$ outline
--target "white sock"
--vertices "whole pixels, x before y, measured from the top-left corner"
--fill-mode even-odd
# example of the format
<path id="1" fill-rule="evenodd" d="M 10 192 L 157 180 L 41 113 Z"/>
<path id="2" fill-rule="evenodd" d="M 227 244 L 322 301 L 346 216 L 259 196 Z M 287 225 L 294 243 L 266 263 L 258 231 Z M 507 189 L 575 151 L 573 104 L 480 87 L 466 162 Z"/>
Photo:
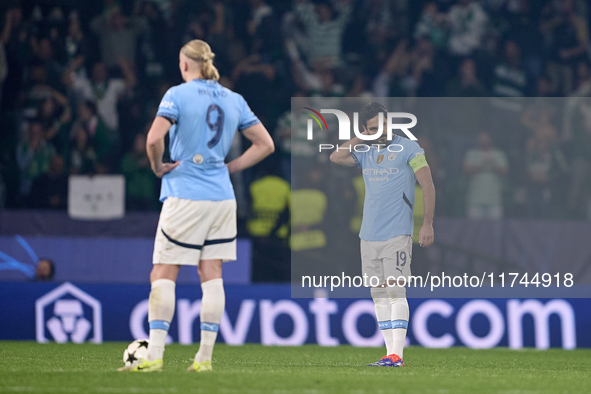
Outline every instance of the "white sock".
<path id="1" fill-rule="evenodd" d="M 387 350 L 386 355 L 392 354 L 393 342 L 393 331 L 391 327 L 391 304 L 389 295 L 386 288 L 371 288 L 371 294 L 374 304 L 378 324 L 384 338 Z"/>
<path id="2" fill-rule="evenodd" d="M 147 360 L 152 361 L 163 357 L 165 342 L 169 326 L 174 314 L 175 304 L 175 282 L 168 279 L 159 279 L 152 282 L 149 300 L 149 308 L 148 317 L 150 329 L 149 338 L 150 342 L 148 348 Z"/>
<path id="3" fill-rule="evenodd" d="M 220 278 L 207 281 L 201 284 L 203 294 L 202 296 L 200 317 L 201 323 L 201 338 L 199 350 L 195 357 L 195 361 L 199 363 L 206 361 L 211 361 L 214 346 L 225 306 L 225 294 L 223 284 L 223 280 Z"/>
<path id="4" fill-rule="evenodd" d="M 392 353 L 395 354 L 401 358 L 403 357 L 403 352 L 407 331 L 409 316 L 409 308 L 406 296 L 406 288 L 402 286 L 392 286 L 387 288 L 388 293 L 390 297 L 391 306 L 392 332 L 393 340 Z"/>

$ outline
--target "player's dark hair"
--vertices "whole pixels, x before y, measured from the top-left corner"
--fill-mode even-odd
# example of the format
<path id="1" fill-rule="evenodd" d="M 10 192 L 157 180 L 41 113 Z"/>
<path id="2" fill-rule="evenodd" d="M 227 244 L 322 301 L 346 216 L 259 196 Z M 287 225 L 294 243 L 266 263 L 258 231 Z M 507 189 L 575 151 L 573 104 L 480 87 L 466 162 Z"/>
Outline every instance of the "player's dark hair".
<path id="1" fill-rule="evenodd" d="M 50 277 L 53 278 L 55 273 L 55 265 L 52 259 L 46 258 L 42 258 L 38 261 L 45 261 L 49 263 L 50 267 Z"/>
<path id="2" fill-rule="evenodd" d="M 38 261 L 37 265 L 43 261 L 45 261 L 49 264 L 50 270 L 50 272 L 47 278 L 42 278 L 36 277 L 37 280 L 51 280 L 54 278 L 55 274 L 55 266 L 54 261 L 48 258 L 40 258 Z"/>
<path id="3" fill-rule="evenodd" d="M 384 113 L 384 120 L 387 119 L 387 111 L 386 107 L 382 104 L 377 102 L 370 102 L 364 106 L 361 110 L 359 115 L 360 117 L 360 122 L 363 126 L 367 126 L 367 121 L 379 115 L 379 113 Z"/>

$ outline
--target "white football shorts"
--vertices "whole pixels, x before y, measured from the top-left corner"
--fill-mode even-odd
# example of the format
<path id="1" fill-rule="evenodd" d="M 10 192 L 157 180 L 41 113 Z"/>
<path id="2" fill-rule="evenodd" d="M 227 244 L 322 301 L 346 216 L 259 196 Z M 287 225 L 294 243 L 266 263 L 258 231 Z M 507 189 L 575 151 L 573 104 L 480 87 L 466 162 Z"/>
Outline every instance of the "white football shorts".
<path id="1" fill-rule="evenodd" d="M 154 264 L 192 265 L 197 266 L 200 260 L 215 259 L 220 259 L 224 262 L 236 260 L 236 237 L 237 233 L 236 200 L 208 201 L 197 201 L 172 197 L 168 197 L 164 202 L 160 216 L 155 241 L 153 259 Z"/>
<path id="2" fill-rule="evenodd" d="M 360 251 L 361 249 L 362 271 L 363 275 L 368 277 L 367 282 L 373 286 L 383 285 L 388 281 L 399 280 L 398 277 L 405 277 L 407 284 L 411 273 L 412 237 L 408 235 L 401 235 L 385 241 L 369 241 L 361 240 Z M 377 277 L 377 279 L 370 279 L 373 277 Z"/>

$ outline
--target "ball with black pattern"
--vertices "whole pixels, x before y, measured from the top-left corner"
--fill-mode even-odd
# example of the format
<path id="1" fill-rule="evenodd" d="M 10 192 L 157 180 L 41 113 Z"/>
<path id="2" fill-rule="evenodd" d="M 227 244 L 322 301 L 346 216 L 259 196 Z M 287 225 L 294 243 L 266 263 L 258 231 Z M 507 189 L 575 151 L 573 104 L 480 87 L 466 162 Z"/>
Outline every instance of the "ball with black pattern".
<path id="1" fill-rule="evenodd" d="M 148 350 L 149 340 L 147 339 L 138 339 L 129 344 L 125 350 L 123 356 L 123 361 L 126 366 L 137 365 L 142 358 L 146 358 Z"/>

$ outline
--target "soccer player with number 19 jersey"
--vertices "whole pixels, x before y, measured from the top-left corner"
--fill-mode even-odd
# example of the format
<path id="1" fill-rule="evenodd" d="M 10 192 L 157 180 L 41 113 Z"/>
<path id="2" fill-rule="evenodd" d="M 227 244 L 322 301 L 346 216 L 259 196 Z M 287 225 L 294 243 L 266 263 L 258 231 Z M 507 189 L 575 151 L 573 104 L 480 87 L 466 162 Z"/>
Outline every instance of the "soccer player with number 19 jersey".
<path id="1" fill-rule="evenodd" d="M 121 368 L 120 370 L 147 372 L 162 370 L 165 340 L 175 307 L 175 282 L 181 265 L 197 266 L 201 281 L 202 293 L 200 316 L 201 324 L 201 338 L 199 350 L 188 371 L 207 372 L 212 370 L 212 353 L 225 305 L 225 296 L 222 278 L 222 263 L 236 259 L 236 202 L 229 174 L 249 167 L 259 162 L 274 151 L 272 139 L 267 131 L 250 109 L 242 96 L 218 84 L 219 75 L 212 62 L 214 56 L 208 44 L 200 40 L 192 40 L 180 50 L 179 67 L 185 83 L 169 89 L 162 100 L 147 139 L 147 151 L 154 173 L 162 179 L 161 200 L 163 204 L 155 240 L 148 319 L 150 329 L 148 355 L 137 365 Z M 241 156 L 225 165 L 225 159 L 237 129 L 253 143 Z M 170 156 L 173 163 L 163 163 L 164 137 L 170 132 Z"/>
<path id="2" fill-rule="evenodd" d="M 361 230 L 359 234 L 363 275 L 376 280 L 369 282 L 380 284 L 371 288 L 377 320 L 386 344 L 386 354 L 380 361 L 367 365 L 378 366 L 399 367 L 405 365 L 402 358 L 409 317 L 409 309 L 406 297 L 406 285 L 411 274 L 412 235 L 414 226 L 413 217 L 414 192 L 417 179 L 423 191 L 424 215 L 423 224 L 419 234 L 419 245 L 426 248 L 432 244 L 434 237 L 432 224 L 435 204 L 435 191 L 430 170 L 425 158 L 423 149 L 417 143 L 400 136 L 394 136 L 390 142 L 385 133 L 387 126 L 386 120 L 388 116 L 386 108 L 381 103 L 373 102 L 368 104 L 361 110 L 360 119 L 364 130 L 363 134 L 375 134 L 381 129 L 383 133 L 368 151 L 360 152 L 352 150 L 353 146 L 365 142 L 356 137 L 340 146 L 338 150 L 332 153 L 330 159 L 337 164 L 361 168 L 365 185 L 365 197 Z"/>

